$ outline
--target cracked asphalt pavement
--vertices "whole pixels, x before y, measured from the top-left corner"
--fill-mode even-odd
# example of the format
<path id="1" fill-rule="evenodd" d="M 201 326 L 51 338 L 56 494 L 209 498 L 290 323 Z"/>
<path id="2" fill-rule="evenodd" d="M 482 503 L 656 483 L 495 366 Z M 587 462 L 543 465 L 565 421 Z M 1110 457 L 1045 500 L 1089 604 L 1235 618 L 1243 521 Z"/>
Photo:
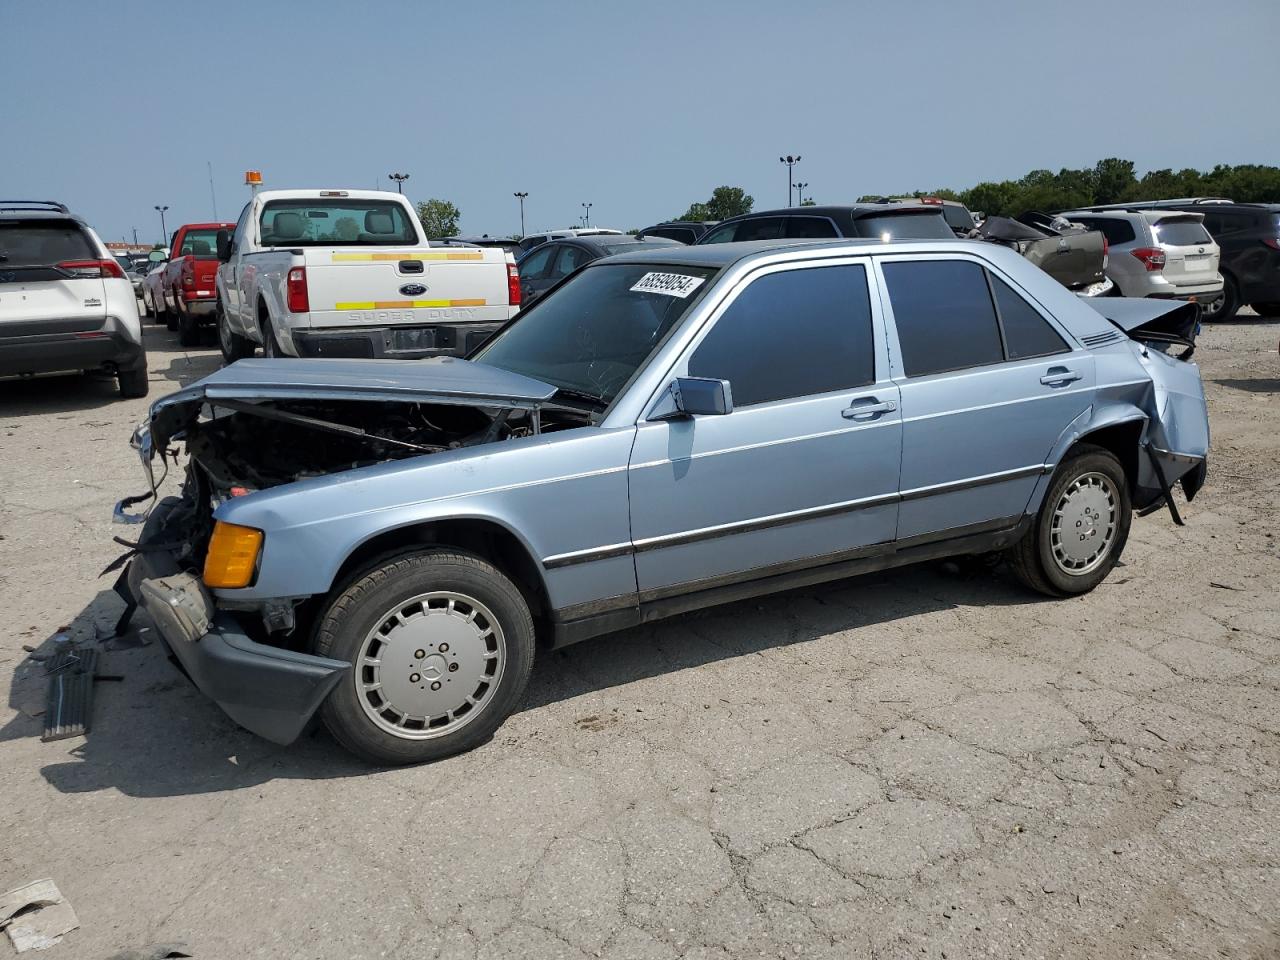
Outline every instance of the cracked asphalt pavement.
<path id="1" fill-rule="evenodd" d="M 1280 474 L 1280 323 L 1248 316 L 1204 330 L 1199 352 L 1215 436 L 1207 484 L 1178 529 L 1163 512 L 1136 520 L 1121 566 L 1090 596 L 1048 602 L 980 563 L 934 564 L 717 608 L 579 645 L 540 659 L 525 704 L 486 746 L 432 766 L 381 771 L 354 762 L 321 732 L 285 749 L 241 732 L 149 646 L 104 650 L 101 670 L 124 680 L 99 686 L 89 737 L 40 743 L 43 671 L 22 646 L 41 647 L 63 625 L 79 637 L 108 637 L 121 606 L 98 571 L 118 555 L 110 506 L 141 486 L 141 472 L 125 441 L 147 402 L 118 400 L 111 382 L 70 378 L 0 384 L 0 679 L 10 693 L 0 721 L 0 891 L 51 876 L 77 911 L 82 925 L 46 956 L 92 959 L 157 942 L 181 941 L 195 958 L 623 958 L 854 957 L 1273 958 L 1280 955 Z M 170 333 L 149 327 L 152 398 L 216 368 L 215 352 L 181 350 Z"/>

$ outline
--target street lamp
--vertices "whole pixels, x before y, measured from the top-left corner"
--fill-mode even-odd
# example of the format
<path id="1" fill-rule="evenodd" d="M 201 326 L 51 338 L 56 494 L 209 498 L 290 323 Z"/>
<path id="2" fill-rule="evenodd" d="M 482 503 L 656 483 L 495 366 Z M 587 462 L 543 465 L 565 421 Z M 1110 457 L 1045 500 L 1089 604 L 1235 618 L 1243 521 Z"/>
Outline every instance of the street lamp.
<path id="1" fill-rule="evenodd" d="M 585 212 L 584 217 L 584 227 L 589 228 L 590 207 L 591 209 L 593 203 L 583 202 L 582 206 Z"/>
<path id="2" fill-rule="evenodd" d="M 402 184 L 410 178 L 409 174 L 395 172 L 388 175 L 389 179 L 395 181 L 397 185 L 397 192 L 402 194 Z"/>
<path id="3" fill-rule="evenodd" d="M 810 184 L 807 182 L 797 182 L 795 185 L 797 206 L 803 206 L 804 201 L 803 192 Z"/>
<path id="4" fill-rule="evenodd" d="M 793 181 L 793 168 L 796 163 L 800 162 L 802 156 L 798 155 L 788 155 L 779 158 L 780 162 L 786 164 L 788 168 L 788 181 L 789 185 L 788 196 L 788 206 L 790 206 L 792 201 Z"/>
<path id="5" fill-rule="evenodd" d="M 168 241 L 168 236 L 165 221 L 164 213 L 169 209 L 168 205 L 155 205 L 154 209 L 158 211 L 160 216 L 162 228 L 161 246 L 166 245 Z"/>
<path id="6" fill-rule="evenodd" d="M 523 204 L 525 199 L 529 196 L 528 192 L 516 192 L 512 195 L 519 200 L 520 208 L 521 236 L 522 240 L 525 235 L 525 221 Z"/>

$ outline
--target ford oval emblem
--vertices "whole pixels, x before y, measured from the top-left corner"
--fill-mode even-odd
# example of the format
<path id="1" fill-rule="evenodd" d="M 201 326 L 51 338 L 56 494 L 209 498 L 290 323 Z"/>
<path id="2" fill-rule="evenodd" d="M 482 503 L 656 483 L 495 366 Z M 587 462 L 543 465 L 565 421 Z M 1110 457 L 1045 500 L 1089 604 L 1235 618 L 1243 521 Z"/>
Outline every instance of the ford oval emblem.
<path id="1" fill-rule="evenodd" d="M 417 296 L 427 292 L 427 287 L 421 284 L 415 283 L 409 283 L 399 287 L 399 292 L 406 296 Z"/>

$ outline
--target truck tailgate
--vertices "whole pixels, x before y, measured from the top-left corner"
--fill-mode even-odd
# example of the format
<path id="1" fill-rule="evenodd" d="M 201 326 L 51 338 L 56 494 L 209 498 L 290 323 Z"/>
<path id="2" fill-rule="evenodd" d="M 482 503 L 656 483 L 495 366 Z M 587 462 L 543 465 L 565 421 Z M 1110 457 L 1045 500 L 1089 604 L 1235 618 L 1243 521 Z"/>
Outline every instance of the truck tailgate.
<path id="1" fill-rule="evenodd" d="M 311 328 L 405 325 L 505 321 L 509 315 L 506 253 L 500 249 L 352 251 L 348 250 L 308 249 L 305 253 Z"/>

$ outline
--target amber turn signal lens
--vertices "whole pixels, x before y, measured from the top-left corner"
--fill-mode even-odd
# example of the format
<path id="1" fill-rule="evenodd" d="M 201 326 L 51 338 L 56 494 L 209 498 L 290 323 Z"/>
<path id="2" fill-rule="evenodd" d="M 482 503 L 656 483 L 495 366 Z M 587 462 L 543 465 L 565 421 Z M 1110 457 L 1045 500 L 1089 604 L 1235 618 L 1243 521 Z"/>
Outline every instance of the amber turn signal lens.
<path id="1" fill-rule="evenodd" d="M 263 540 L 263 531 L 251 528 L 217 521 L 209 544 L 204 567 L 203 580 L 206 586 L 217 588 L 238 588 L 248 586 L 253 579 Z"/>

